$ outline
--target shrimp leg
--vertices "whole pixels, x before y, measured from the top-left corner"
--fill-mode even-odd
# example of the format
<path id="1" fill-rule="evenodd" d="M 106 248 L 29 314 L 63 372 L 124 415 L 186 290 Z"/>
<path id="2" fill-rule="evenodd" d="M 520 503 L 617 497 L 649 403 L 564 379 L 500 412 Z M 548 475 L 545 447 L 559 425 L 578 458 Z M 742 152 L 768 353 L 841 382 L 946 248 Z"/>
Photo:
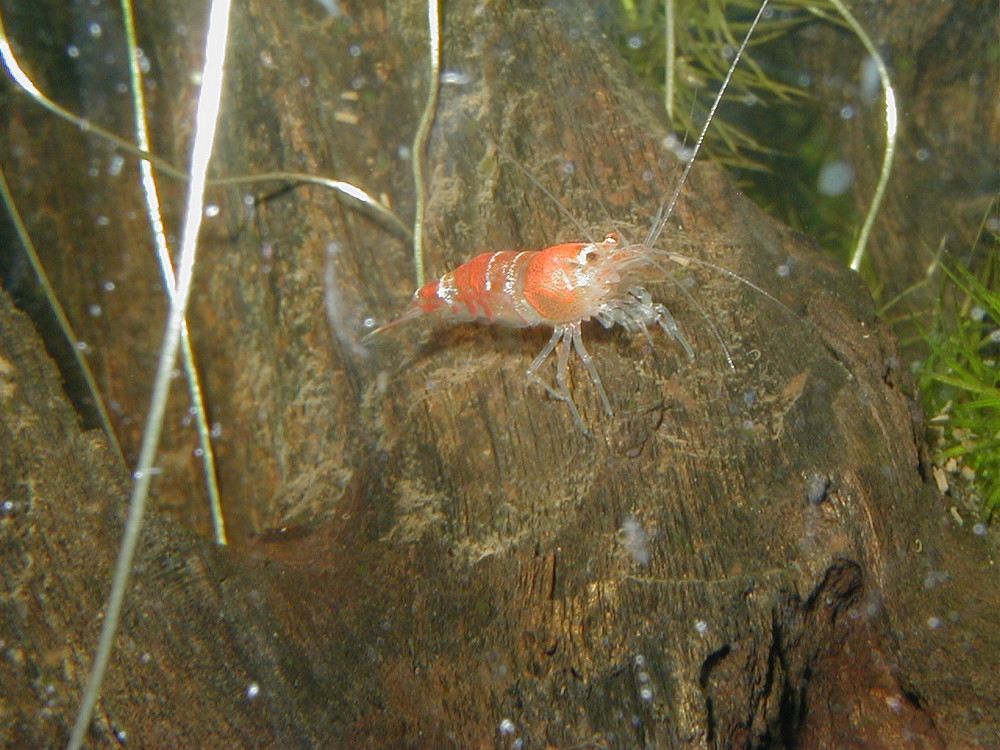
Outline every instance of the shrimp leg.
<path id="1" fill-rule="evenodd" d="M 566 402 L 570 409 L 576 426 L 586 435 L 590 435 L 574 403 L 567 387 L 566 376 L 570 342 L 573 336 L 573 324 L 555 326 L 551 337 L 546 345 L 529 367 L 525 373 L 527 378 L 541 386 L 551 395 L 558 400 Z M 557 388 L 553 388 L 536 373 L 555 348 L 561 342 L 557 360 Z M 575 323 L 577 330 L 579 330 L 579 323 Z"/>
<path id="2" fill-rule="evenodd" d="M 590 435 L 573 401 L 567 385 L 567 375 L 571 341 L 580 335 L 580 322 L 576 321 L 562 326 L 561 338 L 557 360 L 556 382 L 558 388 L 571 411 L 576 425 L 586 436 Z"/>
<path id="3" fill-rule="evenodd" d="M 537 375 L 537 371 L 549 356 L 559 341 L 563 336 L 564 330 L 564 326 L 556 326 L 550 339 L 546 345 L 529 367 L 525 374 L 529 380 L 541 386 L 551 395 L 560 400 L 566 400 L 564 395 L 554 389 Z"/>
<path id="4" fill-rule="evenodd" d="M 591 356 L 584 346 L 582 338 L 581 327 L 579 323 L 575 323 L 572 327 L 572 339 L 575 350 L 586 368 L 599 394 L 605 410 L 608 416 L 613 416 L 613 412 L 608 398 Z"/>

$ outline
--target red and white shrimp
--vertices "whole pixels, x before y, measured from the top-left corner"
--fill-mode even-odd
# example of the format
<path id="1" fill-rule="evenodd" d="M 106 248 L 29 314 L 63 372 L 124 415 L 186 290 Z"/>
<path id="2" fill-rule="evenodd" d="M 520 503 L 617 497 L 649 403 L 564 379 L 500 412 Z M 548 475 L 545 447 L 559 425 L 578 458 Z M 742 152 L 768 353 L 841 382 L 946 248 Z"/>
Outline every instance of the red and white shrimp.
<path id="1" fill-rule="evenodd" d="M 418 290 L 404 315 L 373 331 L 373 335 L 422 315 L 436 314 L 451 322 L 482 322 L 513 327 L 550 326 L 554 329 L 548 342 L 526 371 L 526 376 L 568 405 L 579 430 L 588 432 L 571 397 L 566 380 L 571 345 L 584 364 L 608 415 L 614 414 L 596 367 L 582 340 L 581 323 L 593 318 L 607 328 L 618 325 L 631 332 L 641 331 L 649 337 L 648 326 L 657 325 L 679 342 L 691 358 L 694 353 L 665 305 L 654 302 L 642 282 L 650 278 L 651 266 L 658 266 L 645 246 L 624 244 L 616 234 L 608 234 L 602 242 L 560 244 L 538 251 L 504 251 L 480 254 Z M 537 373 L 557 345 L 556 387 L 549 386 Z"/>
<path id="2" fill-rule="evenodd" d="M 763 0 L 742 44 L 735 55 L 672 196 L 660 208 L 644 244 L 624 243 L 617 234 L 608 234 L 603 241 L 558 244 L 538 251 L 504 251 L 482 253 L 417 290 L 407 310 L 398 318 L 376 329 L 368 337 L 423 315 L 435 314 L 451 322 L 477 321 L 514 327 L 551 326 L 554 330 L 548 342 L 526 371 L 528 379 L 542 386 L 553 396 L 567 403 L 577 428 L 588 433 L 566 384 L 571 345 L 583 363 L 609 416 L 614 412 L 593 361 L 582 340 L 581 324 L 593 318 L 607 328 L 618 325 L 631 332 L 641 331 L 649 338 L 649 327 L 655 324 L 679 342 L 690 358 L 694 352 L 665 305 L 654 302 L 643 284 L 664 279 L 667 273 L 656 257 L 682 264 L 699 263 L 741 280 L 783 307 L 782 303 L 753 283 L 728 270 L 710 263 L 652 248 L 669 219 L 717 109 L 748 42 L 768 3 Z M 554 389 L 537 374 L 557 345 L 556 382 Z M 554 201 L 554 197 L 529 174 L 528 178 Z"/>

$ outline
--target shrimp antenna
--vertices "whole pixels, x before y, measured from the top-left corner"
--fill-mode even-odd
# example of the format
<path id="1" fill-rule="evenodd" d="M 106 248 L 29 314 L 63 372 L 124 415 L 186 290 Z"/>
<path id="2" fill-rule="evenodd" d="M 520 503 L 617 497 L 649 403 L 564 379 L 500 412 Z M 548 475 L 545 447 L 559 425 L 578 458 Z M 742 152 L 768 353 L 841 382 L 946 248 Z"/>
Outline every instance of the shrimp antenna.
<path id="1" fill-rule="evenodd" d="M 718 328 L 706 310 L 683 284 L 671 275 L 671 279 L 674 283 L 689 300 L 701 316 L 708 324 L 713 336 L 720 346 L 726 359 L 730 371 L 735 372 L 736 368 L 731 353 L 722 336 Z"/>
<path id="2" fill-rule="evenodd" d="M 673 253 L 666 251 L 651 249 L 653 253 L 663 256 L 681 266 L 692 264 L 704 266 L 737 280 L 761 294 L 785 310 L 794 317 L 801 320 L 800 316 L 794 310 L 760 286 L 739 274 L 724 267 L 705 260 Z"/>
<path id="3" fill-rule="evenodd" d="M 763 0 L 739 48 L 736 53 L 717 94 L 709 110 L 708 115 L 676 187 L 668 203 L 660 206 L 652 227 L 644 245 L 651 248 L 662 232 L 674 209 L 698 154 L 703 144 L 712 121 L 737 67 L 748 45 L 749 41 L 765 11 L 768 0 Z"/>

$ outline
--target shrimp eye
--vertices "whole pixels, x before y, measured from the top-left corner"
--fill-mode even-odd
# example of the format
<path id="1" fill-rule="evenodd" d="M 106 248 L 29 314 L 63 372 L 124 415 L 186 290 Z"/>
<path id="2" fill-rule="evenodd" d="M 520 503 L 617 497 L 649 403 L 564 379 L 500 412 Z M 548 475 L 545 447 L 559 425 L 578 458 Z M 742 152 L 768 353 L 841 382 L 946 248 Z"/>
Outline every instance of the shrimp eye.
<path id="1" fill-rule="evenodd" d="M 595 263 L 598 259 L 598 252 L 591 250 L 586 253 L 584 257 L 584 261 L 588 264 Z"/>

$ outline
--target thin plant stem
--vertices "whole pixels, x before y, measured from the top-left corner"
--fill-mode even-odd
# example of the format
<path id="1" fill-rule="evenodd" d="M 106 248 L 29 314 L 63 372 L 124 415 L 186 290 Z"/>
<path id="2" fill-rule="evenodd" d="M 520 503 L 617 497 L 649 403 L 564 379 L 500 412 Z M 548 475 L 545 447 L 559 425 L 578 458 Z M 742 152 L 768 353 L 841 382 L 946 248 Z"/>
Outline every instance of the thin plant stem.
<path id="1" fill-rule="evenodd" d="M 415 212 L 413 234 L 413 253 L 416 283 L 418 289 L 424 285 L 425 273 L 423 250 L 423 216 L 426 198 L 423 169 L 423 161 L 425 156 L 429 134 L 436 114 L 440 85 L 440 25 L 438 0 L 428 0 L 428 19 L 430 58 L 430 76 L 428 96 L 417 130 L 412 151 L 414 181 L 415 185 Z"/>
<path id="2" fill-rule="evenodd" d="M 867 243 L 875 218 L 883 200 L 892 165 L 895 149 L 898 126 L 898 113 L 895 92 L 885 63 L 868 34 L 841 0 L 830 0 L 860 40 L 875 63 L 884 91 L 886 144 L 878 180 L 863 224 L 850 260 L 850 268 L 855 271 L 860 270 L 866 250 Z"/>
<path id="3" fill-rule="evenodd" d="M 55 316 L 63 335 L 69 344 L 95 406 L 103 429 L 111 447 L 124 464 L 125 460 L 121 447 L 113 430 L 112 423 L 92 372 L 86 359 L 77 345 L 77 337 L 52 287 L 15 202 L 4 172 L 0 168 L 0 195 L 9 212 L 16 232 L 44 294 Z"/>
<path id="4" fill-rule="evenodd" d="M 408 241 L 412 238 L 411 230 L 392 210 L 362 189 L 348 182 L 311 174 L 279 171 L 262 173 L 254 175 L 242 175 L 207 179 L 206 184 L 213 187 L 275 181 L 313 184 L 333 190 L 358 208 L 379 220 L 385 227 L 401 238 Z"/>
<path id="5" fill-rule="evenodd" d="M 21 66 L 14 54 L 0 13 L 0 58 L 15 84 L 41 106 L 62 119 L 76 125 L 81 131 L 92 134 L 112 144 L 123 151 L 154 166 L 163 174 L 176 179 L 184 180 L 189 179 L 187 173 L 160 157 L 79 116 L 57 104 L 41 92 Z M 407 240 L 411 239 L 411 231 L 393 211 L 361 188 L 347 182 L 331 178 L 295 172 L 278 171 L 254 175 L 244 175 L 206 179 L 206 185 L 214 187 L 226 185 L 249 184 L 268 181 L 300 182 L 314 184 L 333 190 L 383 222 L 396 234 Z"/>
<path id="6" fill-rule="evenodd" d="M 675 95 L 676 59 L 676 0 L 665 0 L 665 25 L 664 29 L 665 39 L 665 108 L 667 117 L 672 127 Z"/>
<path id="7" fill-rule="evenodd" d="M 171 304 L 155 378 L 128 510 L 128 516 L 119 552 L 97 650 L 68 746 L 69 750 L 78 750 L 84 741 L 107 668 L 138 543 L 166 409 L 172 373 L 175 365 L 190 292 L 203 211 L 207 172 L 214 141 L 219 111 L 229 24 L 230 0 L 213 0 L 210 6 L 204 69 L 195 119 L 188 195 L 183 224 L 176 292 Z"/>
<path id="8" fill-rule="evenodd" d="M 182 322 L 181 337 L 181 351 L 200 447 L 205 484 L 208 495 L 215 540 L 220 546 L 228 543 L 216 471 L 215 458 L 201 384 L 186 319 Z M 148 160 L 139 160 L 139 166 L 143 190 L 156 253 L 168 298 L 174 299 L 176 281 L 152 165 Z M 143 88 L 143 79 L 138 57 L 139 49 L 131 0 L 122 0 L 121 4 L 128 50 L 136 142 L 141 150 L 151 151 Z"/>

